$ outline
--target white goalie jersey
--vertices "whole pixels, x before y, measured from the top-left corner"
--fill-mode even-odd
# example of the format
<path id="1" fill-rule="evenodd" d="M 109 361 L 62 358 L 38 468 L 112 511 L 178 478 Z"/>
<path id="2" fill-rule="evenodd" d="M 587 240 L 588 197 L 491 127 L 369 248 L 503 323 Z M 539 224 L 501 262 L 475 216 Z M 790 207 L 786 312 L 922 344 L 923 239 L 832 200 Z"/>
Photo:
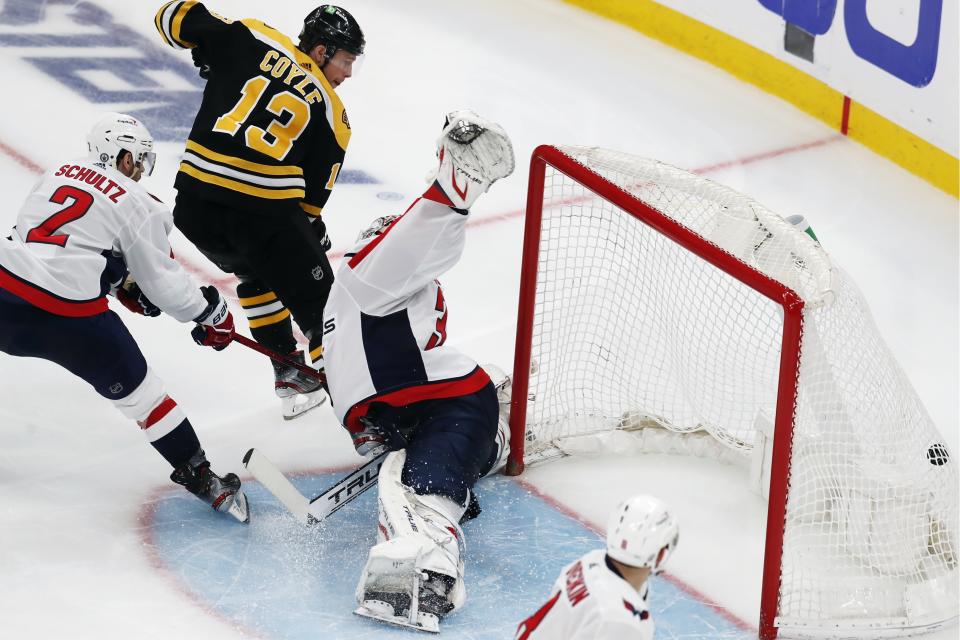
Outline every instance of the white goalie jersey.
<path id="1" fill-rule="evenodd" d="M 169 210 L 136 182 L 113 169 L 81 160 L 64 164 L 42 176 L 24 202 L 10 236 L 0 238 L 0 287 L 40 308 L 58 315 L 76 317 L 95 315 L 107 310 L 106 294 L 130 273 L 148 298 L 164 311 L 183 323 L 203 313 L 207 303 L 197 286 L 172 256 L 168 235 L 174 224 Z"/>
<path id="2" fill-rule="evenodd" d="M 424 400 L 461 396 L 478 391 L 489 382 L 489 376 L 474 361 L 446 344 L 447 307 L 437 278 L 459 261 L 464 245 L 468 212 L 452 208 L 443 192 L 435 186 L 381 232 L 347 254 L 338 272 L 325 309 L 324 360 L 333 407 L 339 419 L 351 432 L 364 430 L 359 421 L 374 401 L 401 406 Z"/>
<path id="3" fill-rule="evenodd" d="M 644 584 L 640 594 L 607 564 L 605 550 L 599 549 L 586 554 L 563 569 L 552 587 L 550 599 L 535 613 L 518 625 L 515 640 L 653 640 L 654 626 L 647 604 L 648 585 Z"/>

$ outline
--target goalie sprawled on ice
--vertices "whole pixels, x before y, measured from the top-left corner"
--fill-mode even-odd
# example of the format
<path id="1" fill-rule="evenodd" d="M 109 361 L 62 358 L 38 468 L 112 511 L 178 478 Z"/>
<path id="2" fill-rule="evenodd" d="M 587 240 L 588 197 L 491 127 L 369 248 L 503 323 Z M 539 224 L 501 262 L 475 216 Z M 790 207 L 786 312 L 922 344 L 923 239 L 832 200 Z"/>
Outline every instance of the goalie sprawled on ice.
<path id="1" fill-rule="evenodd" d="M 359 615 L 436 632 L 441 618 L 465 602 L 462 519 L 471 502 L 471 489 L 478 478 L 498 468 L 506 455 L 506 428 L 499 429 L 498 393 L 487 372 L 474 361 L 445 344 L 447 309 L 437 277 L 453 266 L 462 254 L 470 205 L 494 182 L 509 175 L 515 166 L 511 143 L 502 128 L 467 111 L 451 113 L 438 143 L 439 166 L 434 184 L 402 215 L 377 219 L 360 237 L 356 249 L 344 257 L 325 310 L 324 354 L 331 398 L 339 419 L 351 434 L 357 451 L 369 458 L 391 449 L 379 474 L 379 543 L 371 549 L 357 589 Z"/>

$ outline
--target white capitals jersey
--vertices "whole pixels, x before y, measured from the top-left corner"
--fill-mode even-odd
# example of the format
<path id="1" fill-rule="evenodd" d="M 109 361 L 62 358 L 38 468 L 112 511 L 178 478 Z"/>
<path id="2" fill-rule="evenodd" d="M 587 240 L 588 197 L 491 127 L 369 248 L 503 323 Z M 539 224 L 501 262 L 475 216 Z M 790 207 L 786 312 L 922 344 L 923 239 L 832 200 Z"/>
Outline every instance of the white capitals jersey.
<path id="1" fill-rule="evenodd" d="M 9 237 L 0 238 L 0 287 L 40 308 L 58 315 L 76 317 L 95 315 L 107 310 L 106 294 L 130 272 L 148 299 L 164 311 L 182 322 L 191 321 L 203 312 L 207 303 L 197 286 L 172 256 L 168 236 L 173 224 L 170 211 L 137 183 L 113 169 L 81 160 L 68 163 L 45 173 L 36 184 L 19 211 L 15 227 Z"/>
<path id="2" fill-rule="evenodd" d="M 515 640 L 653 640 L 654 625 L 647 606 L 647 584 L 643 585 L 640 594 L 607 564 L 605 550 L 600 549 L 589 552 L 562 570 L 551 591 L 551 598 L 535 613 L 518 626 Z"/>
<path id="3" fill-rule="evenodd" d="M 468 214 L 451 208 L 442 192 L 435 186 L 383 231 L 347 255 L 338 271 L 325 310 L 324 361 L 333 407 L 342 424 L 352 432 L 363 431 L 359 421 L 374 401 L 400 407 L 423 400 L 463 396 L 478 391 L 490 381 L 488 375 L 472 360 L 446 344 L 447 307 L 437 277 L 457 263 L 463 251 Z"/>

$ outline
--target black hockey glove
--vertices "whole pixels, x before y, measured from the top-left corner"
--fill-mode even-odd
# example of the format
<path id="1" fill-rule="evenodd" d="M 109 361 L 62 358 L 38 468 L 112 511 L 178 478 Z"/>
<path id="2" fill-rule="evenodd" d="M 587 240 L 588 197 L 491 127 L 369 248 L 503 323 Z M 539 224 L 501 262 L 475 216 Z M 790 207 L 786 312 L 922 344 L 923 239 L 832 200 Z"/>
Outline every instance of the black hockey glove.
<path id="1" fill-rule="evenodd" d="M 115 298 L 128 309 L 133 312 L 144 316 L 155 317 L 161 315 L 161 310 L 147 298 L 137 283 L 133 282 L 130 286 L 116 288 Z"/>
<path id="2" fill-rule="evenodd" d="M 199 50 L 199 47 L 194 47 L 191 51 L 191 53 L 194 65 L 198 68 L 200 77 L 205 80 L 210 77 L 211 68 L 208 62 L 203 57 Z"/>
<path id="3" fill-rule="evenodd" d="M 320 240 L 324 252 L 330 251 L 332 245 L 324 223 L 321 217 L 317 217 L 310 223 L 315 233 Z"/>

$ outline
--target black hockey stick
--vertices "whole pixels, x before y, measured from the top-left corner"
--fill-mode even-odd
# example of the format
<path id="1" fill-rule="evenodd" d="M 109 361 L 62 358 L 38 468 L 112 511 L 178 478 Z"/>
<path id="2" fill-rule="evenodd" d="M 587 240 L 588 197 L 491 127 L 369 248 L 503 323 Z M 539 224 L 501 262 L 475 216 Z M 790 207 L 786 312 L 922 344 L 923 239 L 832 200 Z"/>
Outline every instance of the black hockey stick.
<path id="1" fill-rule="evenodd" d="M 332 486 L 312 499 L 307 499 L 266 456 L 255 449 L 250 449 L 243 459 L 244 465 L 260 483 L 284 505 L 301 523 L 310 525 L 319 523 L 356 498 L 377 483 L 378 474 L 386 453 L 368 461 L 341 479 Z"/>

